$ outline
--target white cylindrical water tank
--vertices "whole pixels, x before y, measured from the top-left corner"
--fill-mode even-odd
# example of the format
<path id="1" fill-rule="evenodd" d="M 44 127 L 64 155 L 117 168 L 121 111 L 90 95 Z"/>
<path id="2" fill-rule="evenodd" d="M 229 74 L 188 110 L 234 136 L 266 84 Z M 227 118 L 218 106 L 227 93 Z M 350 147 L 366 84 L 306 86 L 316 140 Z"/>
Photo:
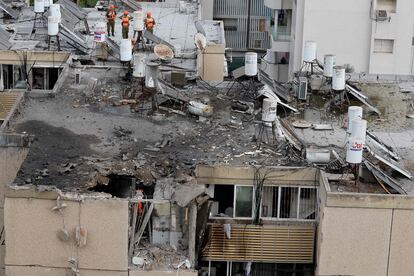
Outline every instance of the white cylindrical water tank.
<path id="1" fill-rule="evenodd" d="M 332 85 L 332 89 L 337 91 L 341 91 L 345 90 L 346 81 L 345 80 L 345 68 L 342 66 L 334 66 L 333 68 Z"/>
<path id="2" fill-rule="evenodd" d="M 184 1 L 179 1 L 179 11 L 180 13 L 184 13 L 186 10 L 186 2 Z"/>
<path id="3" fill-rule="evenodd" d="M 35 0 L 34 3 L 34 12 L 37 13 L 43 13 L 45 10 L 44 0 Z"/>
<path id="4" fill-rule="evenodd" d="M 133 14 L 134 22 L 133 20 L 134 31 L 143 31 L 144 29 L 144 11 L 142 10 L 136 10 L 138 11 L 134 11 Z"/>
<path id="5" fill-rule="evenodd" d="M 123 62 L 127 62 L 132 60 L 132 48 L 131 39 L 123 39 L 121 40 L 120 49 L 120 60 Z"/>
<path id="6" fill-rule="evenodd" d="M 146 55 L 141 53 L 136 53 L 135 55 L 134 53 L 133 70 L 133 76 L 136 77 L 144 77 L 145 75 L 145 71 L 146 63 L 145 65 Z"/>
<path id="7" fill-rule="evenodd" d="M 317 57 L 317 43 L 314 41 L 306 41 L 304 47 L 304 62 L 313 62 Z"/>
<path id="8" fill-rule="evenodd" d="M 355 119 L 352 121 L 351 136 L 361 138 L 363 142 L 364 146 L 365 145 L 366 135 L 367 125 L 367 121 L 365 120 L 359 119 Z"/>
<path id="9" fill-rule="evenodd" d="M 59 31 L 59 18 L 55 16 L 48 16 L 48 34 L 49 36 L 53 36 L 58 35 Z"/>
<path id="10" fill-rule="evenodd" d="M 334 55 L 325 55 L 324 58 L 324 67 L 323 76 L 328 77 L 332 77 L 333 75 L 333 69 L 336 64 L 336 56 Z"/>
<path id="11" fill-rule="evenodd" d="M 348 110 L 348 114 L 347 119 L 348 123 L 347 132 L 350 133 L 351 133 L 352 125 L 352 121 L 358 119 L 362 119 L 363 112 L 363 108 L 359 106 L 349 106 Z"/>
<path id="12" fill-rule="evenodd" d="M 49 9 L 50 11 L 50 15 L 53 16 L 59 17 L 59 23 L 61 23 L 61 17 L 60 4 L 51 4 Z"/>
<path id="13" fill-rule="evenodd" d="M 98 22 L 95 24 L 94 33 L 94 41 L 97 42 L 104 42 L 106 38 L 106 23 L 104 22 Z"/>
<path id="14" fill-rule="evenodd" d="M 277 101 L 268 98 L 264 98 L 263 100 L 262 107 L 262 121 L 264 122 L 271 123 L 275 121 L 277 117 Z"/>
<path id="15" fill-rule="evenodd" d="M 247 52 L 245 55 L 245 75 L 248 76 L 256 76 L 257 74 L 257 57 L 258 57 L 257 53 L 253 52 Z"/>
<path id="16" fill-rule="evenodd" d="M 145 75 L 145 86 L 149 88 L 153 88 L 157 87 L 158 79 L 158 72 L 159 64 L 154 62 L 149 62 L 146 64 Z"/>
<path id="17" fill-rule="evenodd" d="M 360 164 L 362 161 L 363 148 L 364 144 L 362 139 L 358 137 L 351 136 L 348 140 L 346 155 L 346 162 L 353 164 Z"/>

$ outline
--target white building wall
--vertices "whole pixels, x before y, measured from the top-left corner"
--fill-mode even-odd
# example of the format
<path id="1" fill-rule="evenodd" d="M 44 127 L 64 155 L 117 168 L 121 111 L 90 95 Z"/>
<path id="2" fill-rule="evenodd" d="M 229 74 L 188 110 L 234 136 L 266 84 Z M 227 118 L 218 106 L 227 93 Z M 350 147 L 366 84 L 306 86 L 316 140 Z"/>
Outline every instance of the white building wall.
<path id="1" fill-rule="evenodd" d="M 371 39 L 370 0 L 324 0 L 300 1 L 297 2 L 304 2 L 303 33 L 303 41 L 300 49 L 302 53 L 301 58 L 303 58 L 303 47 L 304 41 L 311 40 L 316 41 L 318 46 L 317 57 L 322 62 L 324 54 L 335 54 L 337 57 L 337 64 L 351 64 L 357 72 L 368 72 L 370 55 Z"/>
<path id="2" fill-rule="evenodd" d="M 292 34 L 290 46 L 290 76 L 302 67 L 304 42 L 308 40 L 316 41 L 318 45 L 318 59 L 323 62 L 323 56 L 327 54 L 336 54 L 338 65 L 348 64 L 352 65 L 357 73 L 406 75 L 413 74 L 413 51 L 412 40 L 414 36 L 414 0 L 396 0 L 397 4 L 395 11 L 388 11 L 389 20 L 379 22 L 374 19 L 378 0 L 292 0 Z M 374 39 L 394 39 L 393 53 L 380 53 L 374 52 Z"/>

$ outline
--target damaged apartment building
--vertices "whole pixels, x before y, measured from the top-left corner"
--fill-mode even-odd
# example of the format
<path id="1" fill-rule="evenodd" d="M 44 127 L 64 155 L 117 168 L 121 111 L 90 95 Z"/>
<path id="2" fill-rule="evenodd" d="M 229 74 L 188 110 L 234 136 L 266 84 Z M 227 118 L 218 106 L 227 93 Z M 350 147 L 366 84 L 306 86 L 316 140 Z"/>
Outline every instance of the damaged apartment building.
<path id="1" fill-rule="evenodd" d="M 397 18 L 406 18 L 406 1 L 371 1 L 373 5 L 352 13 L 360 15 L 371 42 L 369 51 L 361 37 L 337 34 L 341 38 L 361 46 L 356 56 L 349 52 L 327 39 L 324 20 L 332 21 L 330 3 L 323 1 L 241 1 L 250 10 L 238 15 L 236 1 L 98 1 L 94 7 L 83 7 L 69 0 L 49 1 L 37 0 L 30 4 L 22 1 L 0 2 L 3 17 L 0 26 L 0 275 L 105 275 L 134 276 L 147 275 L 256 276 L 413 275 L 413 244 L 414 83 L 408 67 L 385 67 L 398 62 L 402 38 L 394 30 L 413 36 L 397 27 Z M 113 3 L 118 15 L 128 10 L 132 18 L 128 39 L 122 38 L 121 19 L 116 17 L 115 36 L 106 36 L 106 10 Z M 145 30 L 142 20 L 149 10 L 157 23 L 153 33 Z M 384 51 L 391 43 L 375 41 L 393 39 L 393 54 Z M 345 64 L 352 64 L 357 73 L 351 73 Z M 237 67 L 233 60 L 242 56 L 243 60 Z M 388 20 L 379 20 L 383 13 L 385 9 Z"/>

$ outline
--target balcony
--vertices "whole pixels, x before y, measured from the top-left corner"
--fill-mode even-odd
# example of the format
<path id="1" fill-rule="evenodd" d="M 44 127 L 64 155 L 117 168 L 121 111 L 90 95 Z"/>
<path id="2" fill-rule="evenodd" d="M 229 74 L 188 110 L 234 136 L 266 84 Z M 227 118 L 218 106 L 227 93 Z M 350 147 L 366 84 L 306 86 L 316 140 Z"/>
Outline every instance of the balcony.
<path id="1" fill-rule="evenodd" d="M 264 0 L 264 5 L 272 9 L 278 10 L 283 9 L 292 9 L 292 4 L 293 0 Z"/>
<path id="2" fill-rule="evenodd" d="M 238 261 L 276 263 L 307 263 L 309 264 L 313 262 L 315 227 L 313 223 L 302 224 L 276 225 L 254 225 L 230 224 L 230 230 L 226 234 L 222 224 L 218 223 L 210 223 L 208 226 L 208 240 L 206 245 L 202 251 L 202 259 L 208 261 Z"/>

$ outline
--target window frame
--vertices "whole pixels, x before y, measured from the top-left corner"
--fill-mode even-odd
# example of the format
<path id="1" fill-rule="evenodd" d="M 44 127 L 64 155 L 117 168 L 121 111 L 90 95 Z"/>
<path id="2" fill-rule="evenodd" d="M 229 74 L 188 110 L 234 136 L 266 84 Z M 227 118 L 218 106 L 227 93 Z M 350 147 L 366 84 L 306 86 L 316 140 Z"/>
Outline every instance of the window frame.
<path id="1" fill-rule="evenodd" d="M 261 220 L 270 221 L 295 221 L 312 222 L 316 221 L 317 217 L 316 214 L 314 219 L 303 219 L 299 218 L 300 212 L 300 207 L 301 195 L 302 189 L 314 189 L 315 191 L 315 212 L 317 212 L 318 208 L 318 190 L 319 190 L 317 186 L 298 186 L 280 185 L 282 186 L 276 185 L 267 185 L 264 187 L 278 187 L 277 213 L 277 217 L 264 217 L 262 216 L 263 206 L 263 198 L 262 198 L 260 206 L 260 210 L 259 214 Z M 296 218 L 280 218 L 281 202 L 281 192 L 282 188 L 298 188 L 298 189 L 297 195 Z"/>

